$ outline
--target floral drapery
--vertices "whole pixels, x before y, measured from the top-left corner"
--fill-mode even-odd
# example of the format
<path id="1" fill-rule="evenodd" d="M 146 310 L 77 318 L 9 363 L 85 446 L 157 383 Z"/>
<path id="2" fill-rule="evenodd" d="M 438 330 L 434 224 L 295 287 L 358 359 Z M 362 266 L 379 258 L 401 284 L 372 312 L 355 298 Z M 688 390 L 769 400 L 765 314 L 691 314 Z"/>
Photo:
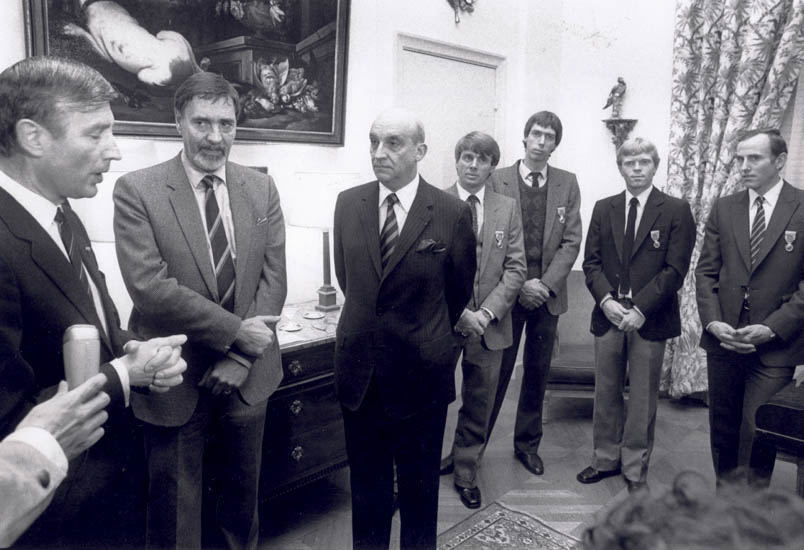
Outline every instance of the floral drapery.
<path id="1" fill-rule="evenodd" d="M 705 223 L 715 198 L 738 191 L 739 183 L 731 166 L 737 137 L 744 130 L 763 127 L 778 127 L 792 93 L 804 59 L 804 0 L 678 0 L 676 11 L 667 192 L 690 202 L 697 225 L 697 237 L 690 270 L 681 291 L 682 335 L 668 343 L 662 375 L 662 388 L 675 397 L 707 390 L 705 354 L 698 346 L 701 329 L 696 303 L 694 269 L 699 256 Z"/>

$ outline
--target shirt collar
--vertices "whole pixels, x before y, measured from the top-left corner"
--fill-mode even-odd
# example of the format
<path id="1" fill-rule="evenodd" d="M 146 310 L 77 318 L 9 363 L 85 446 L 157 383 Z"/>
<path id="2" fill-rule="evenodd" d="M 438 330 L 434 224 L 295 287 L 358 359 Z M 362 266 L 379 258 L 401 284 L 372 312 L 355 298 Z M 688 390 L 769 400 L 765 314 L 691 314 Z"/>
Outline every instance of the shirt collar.
<path id="1" fill-rule="evenodd" d="M 766 207 L 772 210 L 777 202 L 782 188 L 782 180 L 780 177 L 777 182 L 763 195 Z M 752 209 L 756 198 L 759 194 L 753 189 L 749 189 L 749 205 Z"/>
<path id="2" fill-rule="evenodd" d="M 57 205 L 54 204 L 49 200 L 24 186 L 12 179 L 0 170 L 0 187 L 10 194 L 46 231 L 54 221 L 57 209 Z"/>
<path id="3" fill-rule="evenodd" d="M 519 162 L 519 173 L 523 181 L 529 182 L 528 177 L 531 171 L 526 165 L 522 158 Z M 542 186 L 547 180 L 547 176 L 548 166 L 546 163 L 542 170 L 538 171 L 539 174 L 541 174 L 541 180 Z"/>
<path id="4" fill-rule="evenodd" d="M 653 190 L 653 185 L 635 195 L 631 193 L 627 188 L 626 191 L 626 205 L 629 203 L 631 198 L 634 197 L 638 199 L 640 207 L 644 207 L 648 199 L 650 194 Z"/>
<path id="5" fill-rule="evenodd" d="M 471 194 L 463 188 L 459 183 L 456 183 L 459 198 L 465 202 Z M 482 205 L 484 200 L 485 188 L 485 184 L 474 194 L 478 199 L 480 204 Z"/>
<path id="6" fill-rule="evenodd" d="M 184 150 L 181 151 L 181 161 L 188 179 L 192 187 L 197 190 L 201 189 L 201 180 L 210 173 L 199 171 L 189 160 L 186 155 Z M 222 182 L 226 183 L 226 163 L 210 174 L 217 176 Z"/>
<path id="7" fill-rule="evenodd" d="M 400 205 L 405 212 L 409 212 L 418 190 L 420 183 L 420 175 L 417 173 L 413 180 L 395 192 L 390 190 L 381 182 L 379 182 L 379 206 L 382 206 L 388 195 L 395 193 Z"/>

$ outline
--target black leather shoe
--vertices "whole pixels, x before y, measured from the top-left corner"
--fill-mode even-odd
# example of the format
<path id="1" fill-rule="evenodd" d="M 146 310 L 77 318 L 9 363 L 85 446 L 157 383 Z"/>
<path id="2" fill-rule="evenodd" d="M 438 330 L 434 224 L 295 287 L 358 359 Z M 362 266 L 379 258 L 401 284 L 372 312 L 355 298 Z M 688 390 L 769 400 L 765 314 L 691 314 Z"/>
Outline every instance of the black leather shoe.
<path id="1" fill-rule="evenodd" d="M 649 488 L 647 482 L 643 481 L 634 481 L 626 479 L 627 490 L 629 494 L 639 491 L 648 491 L 649 493 Z"/>
<path id="2" fill-rule="evenodd" d="M 621 470 L 619 467 L 613 470 L 601 471 L 590 466 L 586 468 L 577 475 L 576 479 L 581 483 L 587 484 L 596 483 L 606 478 L 620 474 Z"/>
<path id="3" fill-rule="evenodd" d="M 455 488 L 459 495 L 462 502 L 467 508 L 476 509 L 481 506 L 481 494 L 478 487 L 461 487 L 455 484 Z"/>
<path id="4" fill-rule="evenodd" d="M 535 475 L 542 475 L 544 471 L 543 461 L 538 454 L 529 454 L 519 451 L 515 451 L 515 456 L 523 465 L 526 469 Z"/>
<path id="5" fill-rule="evenodd" d="M 439 473 L 443 476 L 444 475 L 448 475 L 454 473 L 454 465 L 451 455 L 441 460 Z"/>

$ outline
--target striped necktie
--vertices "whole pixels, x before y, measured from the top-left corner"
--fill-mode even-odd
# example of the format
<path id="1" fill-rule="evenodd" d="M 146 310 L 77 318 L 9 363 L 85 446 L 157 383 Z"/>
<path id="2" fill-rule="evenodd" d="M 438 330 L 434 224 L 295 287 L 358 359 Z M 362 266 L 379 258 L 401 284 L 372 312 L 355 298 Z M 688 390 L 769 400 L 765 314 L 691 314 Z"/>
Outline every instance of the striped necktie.
<path id="1" fill-rule="evenodd" d="M 383 271 L 386 269 L 393 251 L 397 237 L 399 233 L 397 221 L 393 206 L 399 201 L 395 193 L 391 193 L 386 199 L 387 214 L 380 236 L 380 242 L 381 260 Z"/>
<path id="2" fill-rule="evenodd" d="M 750 239 L 750 254 L 752 267 L 755 265 L 760 246 L 762 242 L 766 228 L 764 205 L 765 199 L 761 196 L 757 196 L 755 200 L 756 210 L 756 214 L 752 225 Z"/>
<path id="3" fill-rule="evenodd" d="M 54 219 L 58 227 L 61 238 L 70 261 L 82 287 L 89 297 L 92 298 L 88 277 L 81 258 L 80 249 L 80 244 L 75 235 L 74 228 L 74 222 L 71 217 L 67 216 L 64 211 L 71 209 L 66 202 L 63 206 L 59 206 Z"/>
<path id="4" fill-rule="evenodd" d="M 229 311 L 233 311 L 234 305 L 235 270 L 230 247 L 224 228 L 222 218 L 214 191 L 214 187 L 217 182 L 224 183 L 214 175 L 207 175 L 200 181 L 205 188 L 205 212 L 209 241 L 212 253 L 220 305 Z"/>

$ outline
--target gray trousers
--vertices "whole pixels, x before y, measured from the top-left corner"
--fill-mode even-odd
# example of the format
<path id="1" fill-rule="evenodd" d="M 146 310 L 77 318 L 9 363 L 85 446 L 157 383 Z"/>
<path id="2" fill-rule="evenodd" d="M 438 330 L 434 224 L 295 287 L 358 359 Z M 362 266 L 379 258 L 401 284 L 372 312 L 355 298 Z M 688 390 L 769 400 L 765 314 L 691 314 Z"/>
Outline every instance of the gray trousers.
<path id="1" fill-rule="evenodd" d="M 483 347 L 479 337 L 466 338 L 463 348 L 462 371 L 463 375 L 462 392 L 462 404 L 458 414 L 458 420 L 451 454 L 454 466 L 454 483 L 461 487 L 475 487 L 478 468 L 487 443 L 487 435 L 499 379 L 502 350 L 489 350 Z"/>
<path id="2" fill-rule="evenodd" d="M 621 466 L 625 478 L 632 481 L 646 481 L 649 459 L 653 447 L 659 383 L 666 341 L 650 341 L 643 338 L 636 332 L 625 333 L 612 326 L 606 334 L 595 338 L 595 395 L 593 421 L 593 453 L 592 466 L 599 470 L 612 470 Z M 624 400 L 623 393 L 626 374 L 629 378 L 629 397 L 627 409 Z"/>

